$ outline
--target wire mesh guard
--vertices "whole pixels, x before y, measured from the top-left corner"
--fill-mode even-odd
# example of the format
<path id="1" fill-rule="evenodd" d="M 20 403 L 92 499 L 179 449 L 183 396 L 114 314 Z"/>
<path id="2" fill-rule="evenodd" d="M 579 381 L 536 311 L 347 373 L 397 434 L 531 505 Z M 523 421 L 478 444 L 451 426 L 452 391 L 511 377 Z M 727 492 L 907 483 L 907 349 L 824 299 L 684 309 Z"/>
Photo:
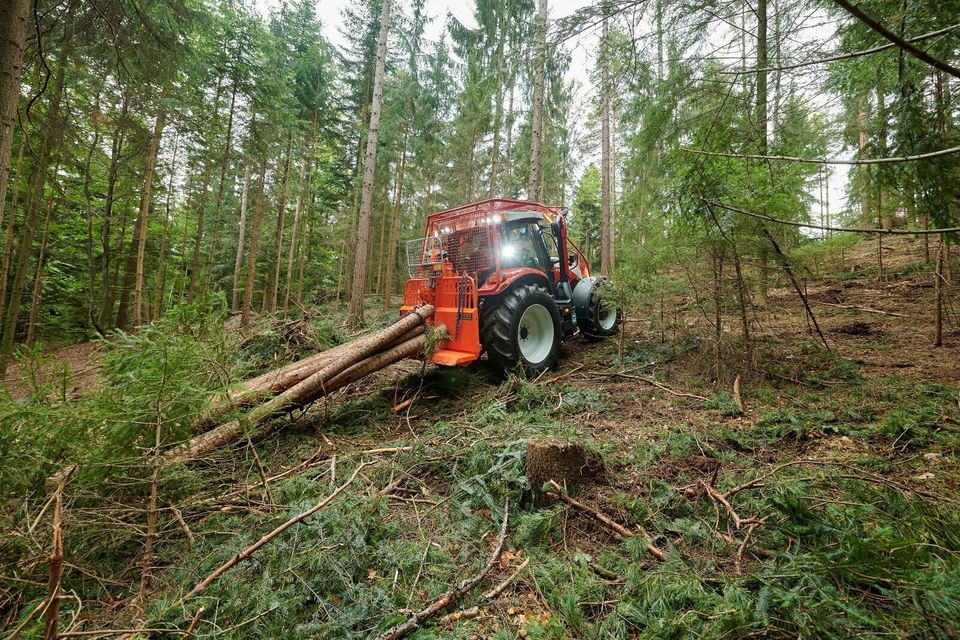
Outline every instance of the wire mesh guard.
<path id="1" fill-rule="evenodd" d="M 491 268 L 493 264 L 491 241 L 491 229 L 488 225 L 478 224 L 472 219 L 463 224 L 451 225 L 436 230 L 434 235 L 406 242 L 408 273 L 410 278 L 425 278 L 436 272 L 443 259 L 448 259 L 452 266 L 454 272 L 474 275 Z"/>
<path id="2" fill-rule="evenodd" d="M 425 278 L 435 271 L 434 266 L 442 264 L 443 249 L 441 239 L 435 235 L 423 238 L 413 239 L 406 242 L 406 253 L 409 278 Z"/>

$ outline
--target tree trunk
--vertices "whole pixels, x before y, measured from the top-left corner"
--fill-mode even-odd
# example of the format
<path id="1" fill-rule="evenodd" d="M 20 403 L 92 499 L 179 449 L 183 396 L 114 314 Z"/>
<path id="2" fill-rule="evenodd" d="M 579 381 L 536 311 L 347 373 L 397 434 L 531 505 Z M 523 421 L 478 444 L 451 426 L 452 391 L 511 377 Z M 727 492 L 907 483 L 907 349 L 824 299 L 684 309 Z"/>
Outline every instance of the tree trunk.
<path id="1" fill-rule="evenodd" d="M 611 181 L 610 170 L 611 166 L 610 137 L 610 84 L 609 53 L 609 24 L 607 7 L 605 3 L 602 9 L 604 13 L 600 46 L 601 84 L 601 99 L 600 104 L 601 116 L 601 205 L 602 209 L 601 228 L 601 274 L 608 277 L 611 273 L 612 261 L 611 248 L 612 244 L 611 213 Z"/>
<path id="2" fill-rule="evenodd" d="M 31 4 L 30 0 L 4 0 L 0 5 L 0 227 L 4 216 L 13 142 L 16 125 L 16 116 L 20 93 L 24 54 L 28 27 L 28 20 Z"/>
<path id="3" fill-rule="evenodd" d="M 35 342 L 36 337 L 38 316 L 42 293 L 42 284 L 49 234 L 49 227 L 54 207 L 54 197 L 52 193 L 47 205 L 43 228 L 41 234 L 41 243 L 34 275 L 33 287 L 26 339 L 26 344 L 32 346 Z M 57 169 L 53 173 L 56 175 Z"/>
<path id="4" fill-rule="evenodd" d="M 162 103 L 166 95 L 165 87 L 160 96 L 161 106 L 157 115 L 148 153 L 138 224 L 138 233 L 133 234 L 138 238 L 136 257 L 136 276 L 133 326 L 138 327 L 143 323 L 143 294 L 145 275 L 144 267 L 146 242 L 148 230 L 148 220 L 154 171 L 165 121 L 166 111 Z"/>
<path id="5" fill-rule="evenodd" d="M 194 236 L 194 245 L 193 250 L 192 263 L 189 275 L 188 294 L 187 296 L 188 302 L 193 302 L 196 293 L 198 281 L 200 276 L 200 254 L 204 228 L 207 191 L 209 187 L 210 167 L 205 161 L 205 165 L 197 209 L 197 218 Z"/>
<path id="6" fill-rule="evenodd" d="M 382 103 L 384 74 L 387 46 L 391 0 L 383 0 L 381 10 L 377 59 L 376 63 L 366 155 L 357 233 L 356 251 L 347 323 L 355 327 L 363 323 L 364 286 L 367 272 L 367 254 L 369 241 L 370 223 L 377 151 L 377 144 Z"/>
<path id="7" fill-rule="evenodd" d="M 495 80 L 495 110 L 493 128 L 493 138 L 491 158 L 491 170 L 488 197 L 492 198 L 498 196 L 498 176 L 500 167 L 499 163 L 500 159 L 501 133 L 503 122 L 504 98 L 503 94 L 504 56 L 504 24 L 507 14 L 505 0 L 500 0 L 497 27 L 496 71 Z M 390 283 L 388 279 L 388 288 Z"/>
<path id="8" fill-rule="evenodd" d="M 245 422 L 255 426 L 283 411 L 302 406 L 367 375 L 405 358 L 415 356 L 423 351 L 427 337 L 419 332 L 413 337 L 390 347 L 398 339 L 419 328 L 425 318 L 433 314 L 433 307 L 426 306 L 377 333 L 344 346 L 338 355 L 324 361 L 324 366 L 307 377 L 298 380 L 295 384 L 252 410 L 243 421 L 234 420 L 196 437 L 187 445 L 173 452 L 167 460 L 171 463 L 181 462 L 202 455 L 235 440 L 243 435 Z"/>
<path id="9" fill-rule="evenodd" d="M 95 286 L 96 274 L 94 269 L 93 248 L 93 216 L 92 195 L 90 190 L 91 182 L 91 169 L 93 154 L 100 146 L 100 127 L 98 123 L 93 126 L 94 135 L 88 148 L 83 168 L 83 188 L 86 222 L 86 236 L 85 249 L 87 265 L 87 321 L 94 325 L 98 332 L 103 333 L 96 325 L 94 317 L 95 301 Z M 100 102 L 103 85 L 101 85 L 96 98 L 94 108 L 94 117 L 98 118 L 100 114 Z"/>
<path id="10" fill-rule="evenodd" d="M 305 192 L 308 199 L 308 209 L 309 207 L 309 186 L 311 182 L 314 151 L 314 122 L 306 147 L 306 152 L 302 162 L 289 247 L 286 273 L 285 294 L 283 308 L 288 310 L 291 297 L 292 276 L 295 265 L 294 261 L 298 251 L 301 231 L 300 224 Z"/>
<path id="11" fill-rule="evenodd" d="M 203 162 L 204 170 L 202 184 L 198 205 L 197 224 L 195 231 L 192 265 L 189 276 L 188 296 L 188 302 L 193 302 L 200 274 L 200 252 L 204 229 L 206 201 L 208 193 L 210 173 L 210 165 L 204 158 Z M 218 77 L 214 103 L 214 111 L 212 119 L 211 129 L 216 132 L 219 119 L 219 109 L 222 90 L 222 77 Z"/>
<path id="12" fill-rule="evenodd" d="M 207 256 L 205 273 L 212 273 L 214 262 L 219 251 L 221 236 L 219 232 L 221 224 L 221 211 L 226 181 L 226 176 L 229 165 L 232 140 L 236 98 L 238 87 L 238 79 L 234 78 L 229 108 L 226 139 L 221 162 L 217 197 L 215 205 L 213 224 L 214 233 L 212 247 Z"/>
<path id="13" fill-rule="evenodd" d="M 250 318 L 256 273 L 256 262 L 260 227 L 264 203 L 265 181 L 267 166 L 267 160 L 265 155 L 261 167 L 257 197 L 254 209 L 254 218 L 252 224 L 250 248 L 248 253 L 245 288 L 241 318 L 241 326 L 247 326 Z"/>
<path id="14" fill-rule="evenodd" d="M 393 215 L 390 227 L 390 235 L 386 268 L 385 285 L 384 310 L 391 310 L 391 301 L 394 285 L 394 275 L 399 231 L 401 224 L 401 211 L 409 129 L 408 125 L 404 132 L 403 144 L 396 180 L 396 187 L 394 197 Z"/>
<path id="15" fill-rule="evenodd" d="M 99 324 L 104 330 L 112 326 L 114 297 L 112 287 L 112 281 L 110 269 L 111 264 L 111 241 L 113 217 L 113 210 L 115 202 L 116 185 L 118 178 L 120 160 L 126 129 L 126 120 L 129 107 L 129 95 L 124 91 L 121 110 L 117 125 L 114 131 L 111 152 L 111 159 L 107 177 L 107 187 L 104 216 L 101 231 L 102 260 L 101 271 L 101 306 Z"/>
<path id="16" fill-rule="evenodd" d="M 768 136 L 767 132 L 768 118 L 768 71 L 761 71 L 756 74 L 756 124 L 759 155 L 768 155 Z M 768 39 L 767 0 L 758 0 L 756 7 L 757 26 L 756 49 L 756 68 L 765 69 L 769 66 L 768 55 Z M 769 254 L 766 246 L 761 246 L 759 252 L 760 271 L 759 286 L 759 301 L 761 306 L 766 307 L 768 303 L 769 275 Z"/>
<path id="17" fill-rule="evenodd" d="M 943 305 L 944 263 L 945 245 L 944 238 L 941 236 L 938 247 L 937 254 L 935 276 L 935 324 L 934 345 L 938 347 L 943 347 Z"/>
<path id="18" fill-rule="evenodd" d="M 176 173 L 177 157 L 179 146 L 179 131 L 175 136 L 174 145 L 164 211 L 164 227 L 159 252 L 158 269 L 154 287 L 155 289 L 151 316 L 155 318 L 159 317 L 163 310 L 163 303 L 165 295 L 167 266 L 166 265 L 166 256 L 170 242 L 172 219 L 172 200 L 174 192 L 174 178 Z"/>
<path id="19" fill-rule="evenodd" d="M 268 290 L 265 295 L 265 311 L 270 312 L 276 311 L 277 306 L 281 260 L 282 258 L 282 246 L 290 170 L 293 140 L 293 136 L 291 131 L 288 141 L 282 182 L 280 190 L 276 231 L 274 240 L 273 267 Z"/>
<path id="20" fill-rule="evenodd" d="M 62 49 L 40 147 L 29 188 L 29 205 L 20 237 L 16 268 L 9 296 L 9 301 L 4 320 L 4 327 L 0 352 L 3 361 L 0 365 L 0 370 L 5 366 L 7 357 L 12 352 L 19 316 L 21 297 L 26 280 L 33 248 L 34 233 L 39 225 L 45 187 L 48 177 L 52 183 L 58 177 L 49 173 L 50 160 L 54 152 L 59 150 L 62 143 L 64 123 L 61 107 L 73 33 L 73 6 L 71 2 L 64 19 L 65 28 Z"/>
<path id="21" fill-rule="evenodd" d="M 233 280 L 231 302 L 231 313 L 236 314 L 240 308 L 240 292 L 239 285 L 242 266 L 242 258 L 244 249 L 246 226 L 246 218 L 248 201 L 249 181 L 249 164 L 245 162 L 240 208 L 238 239 L 237 248 L 234 266 Z"/>
<path id="22" fill-rule="evenodd" d="M 14 246 L 13 244 L 16 228 L 17 211 L 19 200 L 20 186 L 23 181 L 24 154 L 28 137 L 23 135 L 18 153 L 17 166 L 17 174 L 13 180 L 14 184 L 9 212 L 5 232 L 2 262 L 2 269 L 0 269 L 0 318 L 6 308 L 7 300 L 7 290 L 10 262 Z"/>
<path id="23" fill-rule="evenodd" d="M 541 151 L 545 82 L 546 52 L 547 10 L 547 0 L 538 0 L 538 16 L 536 45 L 537 49 L 535 61 L 532 105 L 531 152 L 527 192 L 529 200 L 538 200 L 540 195 Z"/>

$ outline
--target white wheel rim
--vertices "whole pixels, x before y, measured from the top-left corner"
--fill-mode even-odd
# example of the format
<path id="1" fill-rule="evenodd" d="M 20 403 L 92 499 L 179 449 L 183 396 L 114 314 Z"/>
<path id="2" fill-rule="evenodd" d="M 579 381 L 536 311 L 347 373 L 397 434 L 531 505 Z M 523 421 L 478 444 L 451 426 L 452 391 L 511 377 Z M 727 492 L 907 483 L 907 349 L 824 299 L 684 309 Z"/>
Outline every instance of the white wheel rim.
<path id="1" fill-rule="evenodd" d="M 547 358 L 552 348 L 554 339 L 554 327 L 552 318 L 548 309 L 540 304 L 533 304 L 524 311 L 518 324 L 517 335 L 517 340 L 520 352 L 524 359 L 529 363 L 534 365 L 538 364 Z"/>
<path id="2" fill-rule="evenodd" d="M 617 311 L 615 307 L 607 306 L 601 303 L 599 311 L 599 325 L 604 330 L 611 330 L 615 325 L 617 317 Z"/>

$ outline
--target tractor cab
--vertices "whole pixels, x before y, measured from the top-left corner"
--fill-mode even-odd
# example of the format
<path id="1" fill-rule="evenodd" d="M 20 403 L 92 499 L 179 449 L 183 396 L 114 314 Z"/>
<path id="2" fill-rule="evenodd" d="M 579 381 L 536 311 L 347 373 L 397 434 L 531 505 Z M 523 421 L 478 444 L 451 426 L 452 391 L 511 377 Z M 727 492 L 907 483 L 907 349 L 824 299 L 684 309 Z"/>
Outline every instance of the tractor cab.
<path id="1" fill-rule="evenodd" d="M 440 365 L 464 365 L 474 361 L 485 351 L 492 362 L 507 369 L 526 368 L 539 371 L 555 364 L 561 342 L 579 333 L 595 339 L 616 332 L 620 315 L 617 309 L 600 303 L 599 289 L 604 280 L 591 277 L 586 257 L 567 236 L 565 211 L 534 202 L 503 199 L 492 199 L 428 215 L 425 237 L 407 243 L 409 280 L 406 285 L 402 313 L 428 302 L 436 308 L 432 323 L 445 326 L 450 337 L 430 357 Z"/>

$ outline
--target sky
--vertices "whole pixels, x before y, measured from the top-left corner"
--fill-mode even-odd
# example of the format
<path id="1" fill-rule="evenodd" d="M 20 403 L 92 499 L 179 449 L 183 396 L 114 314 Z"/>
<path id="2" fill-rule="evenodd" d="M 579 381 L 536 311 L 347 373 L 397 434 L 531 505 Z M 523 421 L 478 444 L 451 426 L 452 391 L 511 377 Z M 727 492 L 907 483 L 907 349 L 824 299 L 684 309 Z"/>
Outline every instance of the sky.
<path id="1" fill-rule="evenodd" d="M 596 64 L 596 55 L 599 48 L 600 25 L 595 25 L 565 41 L 564 46 L 572 57 L 567 77 L 576 83 L 572 121 L 579 130 L 575 132 L 575 138 L 579 139 L 586 135 L 587 112 L 594 88 L 590 78 L 590 71 Z M 440 40 L 444 35 L 448 13 L 452 15 L 467 27 L 475 27 L 472 0 L 426 0 L 426 13 L 434 19 L 429 22 L 424 35 L 427 40 Z M 347 38 L 341 31 L 342 11 L 351 4 L 351 0 L 316 0 L 318 16 L 322 22 L 324 34 L 332 44 L 340 48 L 348 45 Z M 830 184 L 829 199 L 833 217 L 845 204 L 848 172 L 846 167 L 836 165 Z M 578 10 L 594 4 L 596 0 L 548 0 L 549 21 L 566 18 Z M 578 160 L 578 170 L 599 161 L 599 143 L 596 147 Z M 254 0 L 255 6 L 265 15 L 279 4 L 279 0 Z M 723 26 L 715 34 L 720 38 L 726 38 L 730 35 Z M 815 201 L 811 208 L 814 213 L 814 221 L 819 217 L 819 204 Z M 802 40 L 817 37 L 813 35 L 795 33 L 793 37 Z M 815 93 L 809 97 L 814 105 L 825 97 Z M 810 22 L 816 15 L 810 15 L 800 25 Z M 825 111 L 831 111 L 830 106 L 817 104 Z M 811 195 L 818 199 L 817 189 L 815 185 Z M 810 235 L 820 235 L 812 230 Z"/>

